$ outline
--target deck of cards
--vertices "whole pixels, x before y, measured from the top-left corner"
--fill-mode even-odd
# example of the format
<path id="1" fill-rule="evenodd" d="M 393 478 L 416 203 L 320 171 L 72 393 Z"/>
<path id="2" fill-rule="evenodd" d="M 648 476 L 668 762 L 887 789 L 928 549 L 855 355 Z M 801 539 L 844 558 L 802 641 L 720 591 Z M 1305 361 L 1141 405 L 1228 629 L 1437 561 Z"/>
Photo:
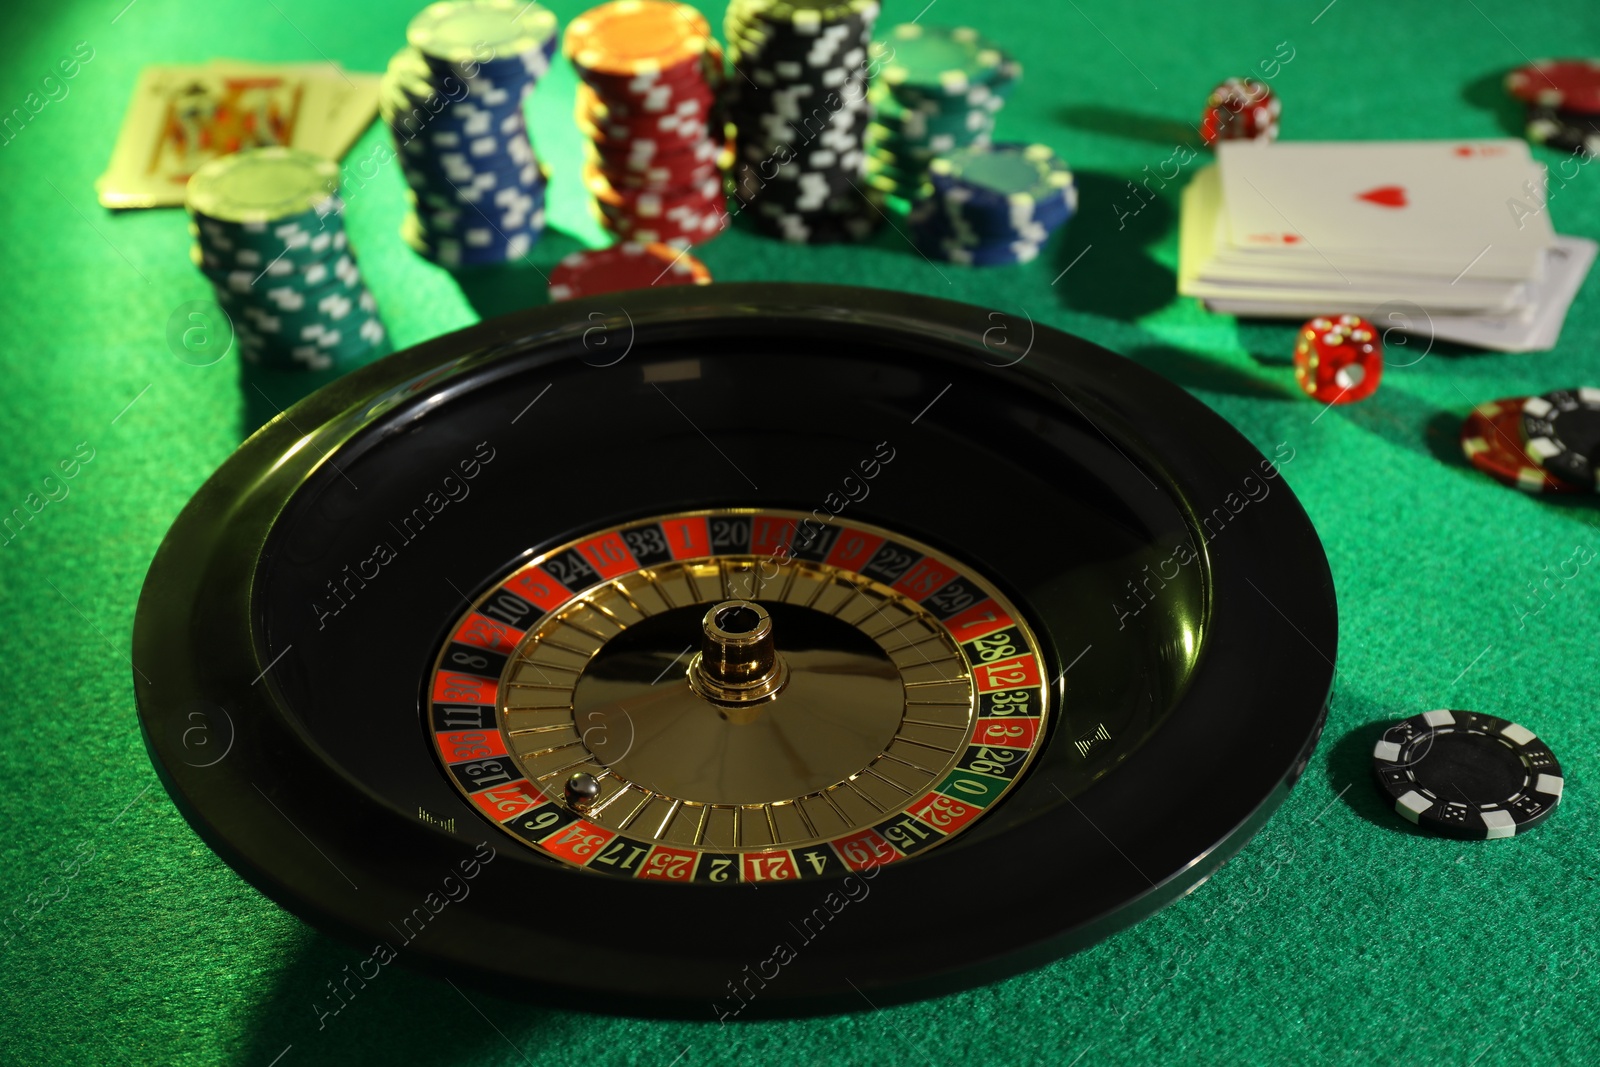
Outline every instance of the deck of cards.
<path id="1" fill-rule="evenodd" d="M 96 183 L 101 204 L 112 209 L 182 206 L 188 178 L 208 160 L 243 149 L 279 145 L 302 149 L 338 161 L 373 120 L 376 113 L 380 76 L 346 71 L 334 63 L 261 64 L 219 59 L 193 66 L 147 66 L 141 72 L 106 173 Z"/>
<path id="2" fill-rule="evenodd" d="M 1595 241 L 1556 235 L 1549 216 L 1545 168 L 1531 158 L 1526 142 L 1514 138 L 1476 141 L 1294 142 L 1221 141 L 1216 165 L 1198 172 L 1182 196 L 1179 293 L 1201 298 L 1212 311 L 1247 316 L 1299 318 L 1346 313 L 1363 315 L 1379 326 L 1504 351 L 1538 351 L 1555 345 L 1568 307 L 1596 255 Z"/>

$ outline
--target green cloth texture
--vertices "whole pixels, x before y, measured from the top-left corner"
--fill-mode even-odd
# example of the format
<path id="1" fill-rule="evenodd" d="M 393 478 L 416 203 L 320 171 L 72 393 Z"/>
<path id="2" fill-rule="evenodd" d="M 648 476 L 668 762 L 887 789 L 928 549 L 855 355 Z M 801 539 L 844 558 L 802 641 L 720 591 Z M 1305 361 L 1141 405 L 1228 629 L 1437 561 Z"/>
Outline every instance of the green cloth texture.
<path id="1" fill-rule="evenodd" d="M 260 895 L 202 845 L 159 786 L 138 730 L 128 652 L 136 602 L 149 560 L 184 503 L 269 409 L 242 387 L 236 354 L 204 368 L 176 359 L 166 343 L 169 316 L 186 301 L 208 299 L 180 209 L 107 213 L 94 198 L 140 67 L 221 57 L 380 70 L 402 43 L 412 4 L 369 0 L 65 0 L 5 5 L 0 113 L 29 106 L 29 119 L 0 148 L 0 237 L 3 243 L 0 510 L 39 509 L 0 549 L 0 914 L 0 1064 L 436 1064 L 440 1065 L 967 1064 L 1592 1064 L 1600 1062 L 1600 820 L 1588 777 L 1600 752 L 1596 689 L 1600 530 L 1594 497 L 1538 498 L 1496 485 L 1460 458 L 1458 425 L 1476 402 L 1600 382 L 1600 275 L 1585 281 L 1554 352 L 1510 356 L 1411 341 L 1396 349 L 1375 397 L 1329 410 L 1297 393 L 1290 364 L 1295 323 L 1234 321 L 1175 295 L 1178 192 L 1209 152 L 1136 197 L 1130 185 L 1187 157 L 1207 92 L 1226 76 L 1274 70 L 1285 140 L 1477 138 L 1518 134 L 1521 117 L 1499 80 L 1530 57 L 1600 54 L 1600 9 L 1590 0 L 1353 0 L 1238 3 L 986 0 L 887 0 L 879 24 L 973 25 L 1012 50 L 1026 72 L 998 121 L 999 138 L 1050 143 L 1078 172 L 1081 212 L 1031 265 L 986 270 L 926 262 L 892 226 L 863 247 L 796 247 L 733 231 L 696 250 L 718 279 L 860 283 L 960 300 L 1074 332 L 1162 373 L 1210 405 L 1264 451 L 1294 449 L 1283 473 L 1322 534 L 1339 594 L 1342 636 L 1328 728 L 1305 776 L 1262 834 L 1201 887 L 1152 918 L 1076 955 L 997 984 L 926 1002 L 815 1019 L 720 1026 L 551 1010 L 390 967 L 320 1027 L 314 1006 L 365 954 L 310 929 Z M 533 139 L 552 172 L 550 229 L 527 265 L 460 280 L 414 256 L 399 238 L 405 183 L 391 164 L 349 196 L 347 230 L 397 348 L 545 299 L 543 273 L 568 252 L 603 241 L 584 207 L 572 69 L 559 59 L 531 102 Z M 1565 803 L 1527 837 L 1483 843 L 1424 837 L 1391 813 L 1371 785 L 1368 756 L 1380 724 L 1441 706 L 1479 710 L 1523 723 L 1552 745 L 1567 773 Z M 1600 238 L 1600 164 L 1589 163 L 1556 189 L 1548 206 L 1559 232 Z M 998 884 L 991 899 L 952 902 L 952 922 L 1017 923 Z M 42 82 L 83 41 L 93 52 L 60 94 Z M 389 137 L 375 124 L 346 161 L 364 159 Z M 553 4 L 564 25 L 582 7 Z"/>

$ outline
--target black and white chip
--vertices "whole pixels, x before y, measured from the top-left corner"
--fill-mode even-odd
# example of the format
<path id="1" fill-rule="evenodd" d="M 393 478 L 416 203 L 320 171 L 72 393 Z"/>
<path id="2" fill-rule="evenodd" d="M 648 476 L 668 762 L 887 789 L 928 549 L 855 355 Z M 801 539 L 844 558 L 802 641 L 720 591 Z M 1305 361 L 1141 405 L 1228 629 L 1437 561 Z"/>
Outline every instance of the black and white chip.
<path id="1" fill-rule="evenodd" d="M 1596 485 L 1596 460 L 1600 455 L 1600 389 L 1584 387 L 1554 391 L 1533 397 L 1524 402 L 1522 424 L 1527 453 L 1537 464 L 1563 480 L 1593 489 Z"/>
<path id="2" fill-rule="evenodd" d="M 1373 749 L 1373 769 L 1378 788 L 1393 801 L 1396 813 L 1421 827 L 1448 836 L 1471 839 L 1503 838 L 1523 832 L 1545 820 L 1560 801 L 1564 784 L 1561 769 L 1552 751 L 1532 731 L 1508 720 L 1475 712 L 1440 709 L 1408 718 L 1389 727 Z"/>

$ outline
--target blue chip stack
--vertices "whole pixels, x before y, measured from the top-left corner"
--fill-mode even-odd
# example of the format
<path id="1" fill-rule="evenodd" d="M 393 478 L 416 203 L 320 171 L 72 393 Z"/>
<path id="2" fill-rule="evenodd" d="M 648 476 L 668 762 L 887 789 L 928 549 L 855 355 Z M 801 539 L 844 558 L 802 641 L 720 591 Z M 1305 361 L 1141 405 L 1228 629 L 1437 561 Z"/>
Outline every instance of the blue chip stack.
<path id="1" fill-rule="evenodd" d="M 390 61 L 380 95 L 380 110 L 395 139 L 413 210 L 402 225 L 402 237 L 419 253 L 449 268 L 494 264 L 523 259 L 543 233 L 546 180 L 531 146 L 523 105 L 546 70 L 558 41 L 556 17 L 547 9 L 524 0 L 440 0 L 421 11 L 407 27 L 408 46 Z"/>
<path id="2" fill-rule="evenodd" d="M 338 191 L 339 167 L 332 160 L 283 146 L 244 150 L 206 162 L 189 180 L 186 198 L 195 242 L 191 257 L 214 286 L 218 302 L 230 318 L 245 362 L 273 370 L 321 370 L 350 365 L 385 346 L 386 336 L 373 300 L 348 249 Z"/>
<path id="3" fill-rule="evenodd" d="M 1077 208 L 1077 193 L 1071 170 L 1049 147 L 1041 144 L 999 143 L 990 148 L 968 148 L 931 161 L 928 172 L 932 192 L 914 206 L 908 219 L 913 244 L 927 257 L 976 266 L 1009 265 L 1035 260 L 1053 231 L 1070 219 Z"/>

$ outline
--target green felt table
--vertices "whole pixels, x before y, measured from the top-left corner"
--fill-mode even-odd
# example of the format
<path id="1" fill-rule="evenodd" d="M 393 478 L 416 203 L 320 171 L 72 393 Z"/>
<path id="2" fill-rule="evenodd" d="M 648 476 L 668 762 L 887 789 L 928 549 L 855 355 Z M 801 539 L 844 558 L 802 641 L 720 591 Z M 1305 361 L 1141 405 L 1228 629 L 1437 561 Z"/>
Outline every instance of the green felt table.
<path id="1" fill-rule="evenodd" d="M 0 513 L 19 506 L 76 453 L 77 476 L 0 549 L 0 959 L 0 1063 L 812 1064 L 1372 1063 L 1477 1065 L 1600 1062 L 1593 1007 L 1600 988 L 1600 807 L 1589 790 L 1600 747 L 1594 684 L 1600 540 L 1592 497 L 1557 502 L 1504 489 L 1464 464 L 1455 441 L 1460 420 L 1477 401 L 1600 381 L 1600 276 L 1585 282 L 1554 352 L 1504 356 L 1412 343 L 1370 401 L 1326 410 L 1295 392 L 1288 360 L 1294 325 L 1216 317 L 1174 294 L 1178 190 L 1206 153 L 1139 210 L 1126 185 L 1193 143 L 1200 102 L 1216 80 L 1293 51 L 1277 75 L 1285 139 L 1487 137 L 1518 130 L 1498 78 L 1530 56 L 1600 53 L 1600 9 L 1585 0 L 1522 6 L 1504 0 L 1161 3 L 888 0 L 882 21 L 978 25 L 1016 52 L 1026 79 L 1000 119 L 1001 137 L 1049 142 L 1077 168 L 1082 212 L 1029 266 L 978 271 L 924 261 L 891 229 L 865 247 L 795 248 L 733 231 L 701 251 L 717 279 L 852 282 L 954 298 L 1073 331 L 1166 375 L 1214 408 L 1263 450 L 1293 449 L 1284 474 L 1323 536 L 1337 585 L 1344 631 L 1328 728 L 1304 778 L 1261 835 L 1192 895 L 1087 951 L 1007 981 L 928 1002 L 815 1019 L 733 1025 L 650 1021 L 536 1007 L 394 968 L 320 1026 L 312 1005 L 358 952 L 307 927 L 256 892 L 201 844 L 161 789 L 139 736 L 128 657 L 135 604 L 148 562 L 181 506 L 262 417 L 231 356 L 204 368 L 176 359 L 165 340 L 169 314 L 209 291 L 190 263 L 182 211 L 105 212 L 93 196 L 139 68 L 222 56 L 265 61 L 337 60 L 353 70 L 381 71 L 414 8 L 404 1 L 65 0 L 9 5 L 1 19 L 0 112 L 9 114 L 80 41 L 94 58 L 0 149 L 0 241 L 3 245 Z M 1509 841 L 1463 842 L 1419 836 L 1384 807 L 1368 779 L 1374 724 L 1447 705 L 1521 720 L 1551 743 L 1566 767 L 1567 801 L 1543 828 Z M 545 298 L 542 271 L 572 249 L 601 240 L 583 210 L 571 69 L 559 62 L 532 101 L 533 137 L 553 171 L 551 230 L 526 267 L 461 281 L 411 255 L 399 238 L 404 183 L 390 166 L 350 197 L 347 226 L 390 331 L 402 347 Z M 1558 188 L 1549 206 L 1559 231 L 1600 238 L 1600 166 L 1587 166 Z M 963 902 L 972 927 L 1015 921 L 999 885 L 992 899 Z M 364 157 L 388 135 L 371 128 L 350 157 Z"/>

